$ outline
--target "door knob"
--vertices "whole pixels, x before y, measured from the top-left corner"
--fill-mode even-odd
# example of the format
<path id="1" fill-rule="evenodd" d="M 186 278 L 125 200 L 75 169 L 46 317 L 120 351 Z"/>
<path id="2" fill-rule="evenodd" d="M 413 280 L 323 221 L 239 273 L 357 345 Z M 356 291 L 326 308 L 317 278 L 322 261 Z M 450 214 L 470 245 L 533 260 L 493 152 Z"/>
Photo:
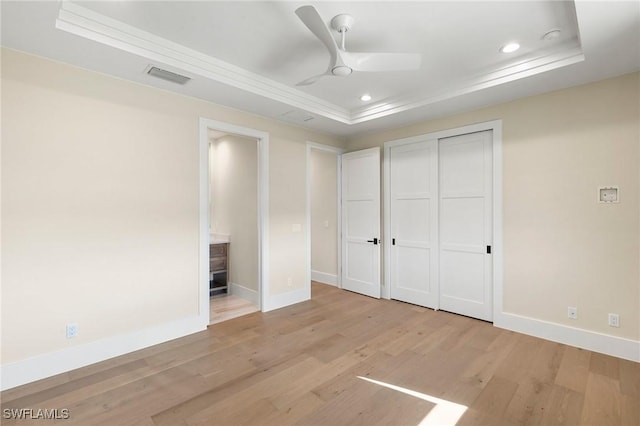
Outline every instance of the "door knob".
<path id="1" fill-rule="evenodd" d="M 378 244 L 378 240 L 377 238 L 373 238 L 373 240 L 367 240 L 367 242 L 374 243 L 372 244 L 376 245 Z"/>

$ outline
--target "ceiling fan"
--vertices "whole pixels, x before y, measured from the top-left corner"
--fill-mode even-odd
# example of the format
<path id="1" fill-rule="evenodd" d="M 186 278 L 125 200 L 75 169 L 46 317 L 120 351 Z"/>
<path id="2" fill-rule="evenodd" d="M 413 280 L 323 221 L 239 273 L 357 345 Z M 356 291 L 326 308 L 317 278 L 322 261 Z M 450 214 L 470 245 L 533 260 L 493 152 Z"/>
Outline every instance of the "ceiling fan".
<path id="1" fill-rule="evenodd" d="M 307 5 L 297 8 L 295 13 L 307 27 L 327 48 L 330 54 L 330 64 L 325 72 L 306 79 L 296 84 L 296 86 L 306 86 L 314 83 L 323 76 L 347 76 L 354 72 L 377 72 L 414 70 L 419 69 L 421 63 L 422 55 L 417 53 L 399 53 L 349 52 L 345 50 L 345 42 L 346 34 L 353 24 L 354 18 L 347 14 L 341 14 L 334 17 L 331 21 L 331 27 L 341 34 L 341 42 L 339 47 L 330 30 L 326 25 L 316 9 L 312 6 Z"/>

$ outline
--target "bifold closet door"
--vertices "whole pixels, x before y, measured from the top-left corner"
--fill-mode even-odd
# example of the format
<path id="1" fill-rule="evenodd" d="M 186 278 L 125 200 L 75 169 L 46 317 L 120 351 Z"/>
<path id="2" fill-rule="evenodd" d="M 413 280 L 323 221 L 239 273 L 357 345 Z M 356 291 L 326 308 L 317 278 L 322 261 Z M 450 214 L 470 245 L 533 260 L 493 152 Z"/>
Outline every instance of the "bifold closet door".
<path id="1" fill-rule="evenodd" d="M 389 151 L 390 179 L 390 220 L 392 240 L 387 242 L 391 244 L 390 251 L 390 297 L 394 299 L 437 309 L 438 299 L 438 264 L 437 259 L 438 217 L 438 199 L 437 195 L 438 185 L 438 141 L 434 139 L 429 141 L 425 141 L 392 147 Z"/>
<path id="2" fill-rule="evenodd" d="M 491 248 L 492 240 L 492 131 L 486 131 L 439 139 L 439 217 L 440 309 L 488 321 L 492 321 L 492 300 L 493 296 Z"/>

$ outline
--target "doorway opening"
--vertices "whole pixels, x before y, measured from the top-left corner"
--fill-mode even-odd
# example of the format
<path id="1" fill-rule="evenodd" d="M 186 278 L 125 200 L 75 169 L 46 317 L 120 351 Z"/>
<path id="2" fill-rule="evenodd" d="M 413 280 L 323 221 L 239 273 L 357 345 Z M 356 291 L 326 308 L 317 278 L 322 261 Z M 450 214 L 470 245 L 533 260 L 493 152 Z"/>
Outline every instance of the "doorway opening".
<path id="1" fill-rule="evenodd" d="M 307 242 L 307 258 L 309 285 L 313 282 L 341 287 L 340 271 L 341 255 L 340 239 L 341 229 L 340 202 L 341 187 L 340 170 L 340 157 L 344 150 L 331 146 L 308 142 L 307 147 Z"/>
<path id="2" fill-rule="evenodd" d="M 267 172 L 268 134 L 255 130 L 201 118 L 200 129 L 200 201 L 200 315 L 208 325 L 264 309 L 264 293 L 268 287 L 266 268 L 267 262 L 268 224 L 268 177 Z"/>
<path id="3" fill-rule="evenodd" d="M 210 308 L 210 325 L 260 310 L 259 309 L 258 276 L 258 180 L 257 175 L 258 139 L 209 129 L 210 229 L 209 280 Z"/>

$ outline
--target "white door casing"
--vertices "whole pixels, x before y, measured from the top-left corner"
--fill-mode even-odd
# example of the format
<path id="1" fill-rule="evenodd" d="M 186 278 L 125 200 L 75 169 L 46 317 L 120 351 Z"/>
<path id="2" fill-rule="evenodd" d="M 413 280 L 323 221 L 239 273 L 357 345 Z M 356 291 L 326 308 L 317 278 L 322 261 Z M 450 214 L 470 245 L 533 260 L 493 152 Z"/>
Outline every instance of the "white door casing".
<path id="1" fill-rule="evenodd" d="M 440 309 L 488 321 L 493 319 L 492 257 L 489 248 L 492 244 L 492 131 L 485 131 L 439 139 L 439 180 L 440 290 Z"/>
<path id="2" fill-rule="evenodd" d="M 342 198 L 341 202 L 342 218 L 342 288 L 380 299 L 380 148 L 373 148 L 342 155 Z"/>
<path id="3" fill-rule="evenodd" d="M 389 157 L 390 189 L 390 241 L 389 258 L 390 298 L 436 309 L 439 302 L 438 281 L 438 142 L 436 138 L 392 147 L 388 152 Z"/>

